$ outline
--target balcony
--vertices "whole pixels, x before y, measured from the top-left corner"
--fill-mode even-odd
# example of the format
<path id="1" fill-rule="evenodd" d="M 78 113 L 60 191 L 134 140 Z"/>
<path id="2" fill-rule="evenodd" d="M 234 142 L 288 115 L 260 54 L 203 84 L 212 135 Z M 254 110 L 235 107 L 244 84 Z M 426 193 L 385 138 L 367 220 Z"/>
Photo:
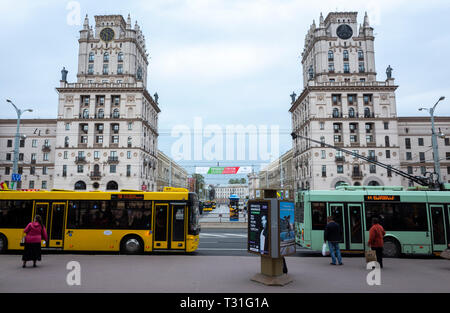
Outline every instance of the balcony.
<path id="1" fill-rule="evenodd" d="M 75 163 L 78 164 L 85 164 L 87 163 L 86 159 L 87 158 L 83 156 L 79 156 L 75 158 Z"/>
<path id="2" fill-rule="evenodd" d="M 353 171 L 352 174 L 352 178 L 356 180 L 362 180 L 363 178 L 363 173 L 360 171 Z"/>
<path id="3" fill-rule="evenodd" d="M 345 162 L 345 157 L 343 156 L 335 156 L 335 162 Z"/>
<path id="4" fill-rule="evenodd" d="M 42 151 L 45 152 L 50 152 L 51 150 L 51 146 L 49 145 L 43 145 L 42 147 Z"/>
<path id="5" fill-rule="evenodd" d="M 119 162 L 118 156 L 109 156 L 108 159 L 108 163 L 111 164 L 118 164 Z"/>
<path id="6" fill-rule="evenodd" d="M 102 177 L 100 172 L 97 172 L 93 171 L 95 172 L 90 172 L 89 176 L 91 180 L 100 180 L 101 178 Z"/>
<path id="7" fill-rule="evenodd" d="M 367 147 L 376 147 L 376 142 L 372 141 L 373 142 L 369 142 L 365 143 L 367 144 Z"/>
<path id="8" fill-rule="evenodd" d="M 370 161 L 375 161 L 376 162 L 377 161 L 377 157 L 373 155 L 369 155 L 368 158 Z"/>

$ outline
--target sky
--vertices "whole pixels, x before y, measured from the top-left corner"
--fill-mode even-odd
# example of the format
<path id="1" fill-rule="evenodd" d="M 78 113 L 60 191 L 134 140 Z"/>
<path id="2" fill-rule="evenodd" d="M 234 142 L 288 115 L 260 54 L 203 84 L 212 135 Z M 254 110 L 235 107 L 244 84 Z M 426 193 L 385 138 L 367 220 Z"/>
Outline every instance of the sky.
<path id="1" fill-rule="evenodd" d="M 294 91 L 298 96 L 303 90 L 301 59 L 305 35 L 314 19 L 318 25 L 320 13 L 326 14 L 336 11 L 357 11 L 359 24 L 363 22 L 364 12 L 368 12 L 370 23 L 374 28 L 376 67 L 379 80 L 384 80 L 386 66 L 391 65 L 396 83 L 399 87 L 396 92 L 398 116 L 420 116 L 419 107 L 431 107 L 441 95 L 448 98 L 437 107 L 436 115 L 450 115 L 450 84 L 447 57 L 450 46 L 448 19 L 450 15 L 450 1 L 446 0 L 350 0 L 346 1 L 330 0 L 314 1 L 292 0 L 179 0 L 89 1 L 39 0 L 30 1 L 0 0 L 0 39 L 2 43 L 0 51 L 0 105 L 6 108 L 0 112 L 0 118 L 16 118 L 15 111 L 3 99 L 10 99 L 21 108 L 34 108 L 34 113 L 26 113 L 26 118 L 56 118 L 58 98 L 55 89 L 59 84 L 63 65 L 69 72 L 67 81 L 76 82 L 79 31 L 82 27 L 84 16 L 88 13 L 90 25 L 94 25 L 94 15 L 120 14 L 126 17 L 130 13 L 133 26 L 137 19 L 145 37 L 149 60 L 147 88 L 151 94 L 158 93 L 161 112 L 159 116 L 159 149 L 176 160 L 192 174 L 195 166 L 254 166 L 255 171 L 291 148 L 290 94 Z M 264 152 L 258 142 L 256 159 L 250 157 L 251 145 L 248 138 L 244 144 L 245 157 L 227 156 L 226 130 L 239 125 L 256 130 L 260 141 L 267 137 L 268 147 Z M 175 130 L 184 129 L 192 130 L 191 143 L 195 141 L 195 127 L 200 123 L 204 132 L 200 149 L 209 143 L 216 143 L 213 155 L 200 151 L 200 157 L 195 158 L 193 150 L 190 159 L 178 159 L 174 150 L 181 139 Z M 208 175 L 207 182 L 224 183 L 235 176 Z M 274 144 L 270 143 L 271 136 L 278 137 Z M 235 151 L 241 147 L 236 142 Z"/>

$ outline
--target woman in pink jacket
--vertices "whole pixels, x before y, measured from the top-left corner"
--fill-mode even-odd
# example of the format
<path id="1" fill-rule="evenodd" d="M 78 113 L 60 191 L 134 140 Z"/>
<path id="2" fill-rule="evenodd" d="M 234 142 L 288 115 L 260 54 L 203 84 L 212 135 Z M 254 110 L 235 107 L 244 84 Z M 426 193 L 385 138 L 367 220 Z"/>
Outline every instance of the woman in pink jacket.
<path id="1" fill-rule="evenodd" d="M 25 235 L 25 245 L 24 252 L 22 258 L 24 269 L 26 266 L 26 262 L 33 260 L 33 267 L 36 267 L 36 262 L 37 260 L 41 261 L 41 243 L 42 237 L 46 241 L 48 240 L 47 233 L 45 227 L 42 223 L 42 219 L 40 215 L 36 215 L 34 221 L 28 224 L 24 230 Z"/>

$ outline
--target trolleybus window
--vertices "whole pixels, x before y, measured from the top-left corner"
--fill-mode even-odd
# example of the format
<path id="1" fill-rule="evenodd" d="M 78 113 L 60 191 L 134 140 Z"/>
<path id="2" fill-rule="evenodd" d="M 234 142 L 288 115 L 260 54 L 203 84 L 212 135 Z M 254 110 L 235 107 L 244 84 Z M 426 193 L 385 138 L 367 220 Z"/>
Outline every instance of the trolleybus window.
<path id="1" fill-rule="evenodd" d="M 25 201 L 21 200 L 17 201 L 3 200 L 0 203 L 0 228 L 25 228 L 27 224 L 31 221 L 31 218 L 33 206 L 33 201 Z"/>
<path id="2" fill-rule="evenodd" d="M 380 220 L 380 224 L 388 231 L 428 231 L 426 208 L 425 203 L 369 203 L 365 203 L 366 211 L 366 226 L 368 231 L 372 225 L 372 218 L 376 217 Z"/>
<path id="3" fill-rule="evenodd" d="M 295 221 L 298 223 L 303 223 L 304 221 L 304 203 L 301 201 L 300 201 L 296 203 L 295 214 Z"/>
<path id="4" fill-rule="evenodd" d="M 313 230 L 324 230 L 326 225 L 327 217 L 326 207 L 326 203 L 321 202 L 319 203 L 311 203 L 312 229 Z"/>

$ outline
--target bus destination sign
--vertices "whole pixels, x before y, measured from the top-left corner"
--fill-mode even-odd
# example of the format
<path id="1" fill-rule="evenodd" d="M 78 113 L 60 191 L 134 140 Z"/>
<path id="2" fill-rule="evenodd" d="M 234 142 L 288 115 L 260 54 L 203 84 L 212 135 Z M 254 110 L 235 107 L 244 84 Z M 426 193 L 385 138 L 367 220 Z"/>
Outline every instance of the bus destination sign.
<path id="1" fill-rule="evenodd" d="M 399 202 L 400 200 L 400 196 L 396 195 L 368 195 L 364 196 L 365 201 L 380 202 Z"/>
<path id="2" fill-rule="evenodd" d="M 144 195 L 142 194 L 112 194 L 111 196 L 111 200 L 144 200 Z"/>

